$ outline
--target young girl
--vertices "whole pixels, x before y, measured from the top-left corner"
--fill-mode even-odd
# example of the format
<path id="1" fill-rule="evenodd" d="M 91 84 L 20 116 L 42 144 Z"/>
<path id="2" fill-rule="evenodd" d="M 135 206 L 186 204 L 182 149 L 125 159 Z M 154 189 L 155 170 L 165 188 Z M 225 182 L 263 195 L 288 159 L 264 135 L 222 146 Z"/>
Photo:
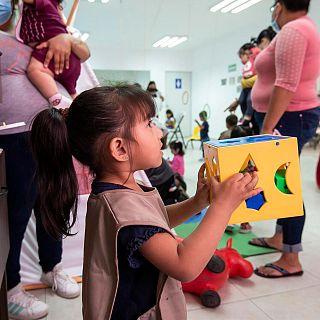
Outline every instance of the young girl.
<path id="1" fill-rule="evenodd" d="M 79 77 L 81 68 L 80 65 L 80 60 L 72 51 L 69 58 L 69 64 L 63 69 L 65 62 L 63 56 L 61 56 L 60 65 L 60 70 L 54 70 L 54 61 L 51 61 L 48 66 L 44 66 L 47 52 L 46 46 L 42 44 L 41 48 L 36 48 L 39 44 L 47 41 L 53 37 L 63 33 L 68 33 L 65 24 L 61 4 L 62 0 L 24 0 L 20 29 L 17 35 L 20 40 L 34 48 L 30 62 L 27 70 L 27 74 L 30 80 L 42 94 L 54 107 L 63 108 L 69 107 L 71 100 L 59 93 L 54 79 L 60 82 L 68 92 L 73 99 L 76 95 L 76 82 Z"/>
<path id="2" fill-rule="evenodd" d="M 172 141 L 169 145 L 171 151 L 174 156 L 173 159 L 168 161 L 174 173 L 178 173 L 179 175 L 183 177 L 184 175 L 184 155 L 183 146 L 181 142 L 179 141 Z"/>
<path id="3" fill-rule="evenodd" d="M 202 148 L 202 159 L 199 160 L 203 161 L 204 157 L 204 152 L 203 143 L 210 140 L 208 133 L 209 131 L 209 125 L 207 121 L 207 112 L 205 111 L 201 111 L 199 114 L 200 121 L 203 122 L 200 124 L 197 119 L 195 121 L 200 128 L 201 150 Z"/>
<path id="4" fill-rule="evenodd" d="M 174 117 L 173 112 L 169 109 L 167 110 L 166 111 L 166 115 L 167 119 L 165 123 L 166 127 L 169 129 L 174 129 L 175 127 L 176 121 Z"/>
<path id="5" fill-rule="evenodd" d="M 258 179 L 256 175 L 238 173 L 220 184 L 214 179 L 207 181 L 204 177 L 204 165 L 199 169 L 196 195 L 185 201 L 165 207 L 156 190 L 137 184 L 133 177 L 135 171 L 159 166 L 162 160 L 161 143 L 161 131 L 152 122 L 155 112 L 154 102 L 148 93 L 134 86 L 100 87 L 83 92 L 73 101 L 68 112 L 51 109 L 40 112 L 34 120 L 31 137 L 33 150 L 38 163 L 38 176 L 43 222 L 53 236 L 69 235 L 76 218 L 77 182 L 72 162 L 72 155 L 91 169 L 95 176 L 87 207 L 83 277 L 83 316 L 84 320 L 125 319 L 173 319 L 186 320 L 186 308 L 180 282 L 193 280 L 205 267 L 216 247 L 231 215 L 241 202 L 261 191 L 255 188 Z M 207 206 L 209 188 L 211 188 L 214 205 L 210 206 L 205 217 L 194 232 L 179 244 L 170 230 Z"/>

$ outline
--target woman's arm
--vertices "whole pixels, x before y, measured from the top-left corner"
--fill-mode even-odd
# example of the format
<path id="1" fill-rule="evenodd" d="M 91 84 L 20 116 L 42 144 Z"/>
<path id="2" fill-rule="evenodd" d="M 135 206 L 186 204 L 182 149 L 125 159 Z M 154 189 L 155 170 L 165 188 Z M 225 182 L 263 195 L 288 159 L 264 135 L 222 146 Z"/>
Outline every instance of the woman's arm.
<path id="1" fill-rule="evenodd" d="M 64 68 L 69 69 L 69 59 L 71 51 L 78 56 L 81 62 L 86 61 L 90 56 L 90 52 L 88 47 L 86 43 L 79 39 L 74 38 L 71 34 L 60 34 L 42 43 L 35 48 L 37 49 L 48 48 L 47 54 L 44 62 L 44 66 L 47 67 L 52 59 L 54 60 L 54 66 L 56 75 L 63 72 Z"/>

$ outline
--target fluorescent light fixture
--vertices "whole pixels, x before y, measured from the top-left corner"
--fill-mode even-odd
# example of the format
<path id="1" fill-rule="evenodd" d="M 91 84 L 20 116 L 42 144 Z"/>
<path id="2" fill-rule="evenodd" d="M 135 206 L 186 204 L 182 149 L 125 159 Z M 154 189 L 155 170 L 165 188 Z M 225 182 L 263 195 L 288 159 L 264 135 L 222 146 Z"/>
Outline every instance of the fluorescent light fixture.
<path id="1" fill-rule="evenodd" d="M 111 0 L 100 0 L 102 1 L 100 2 L 105 4 L 109 2 Z"/>
<path id="2" fill-rule="evenodd" d="M 238 7 L 239 6 L 240 6 L 249 1 L 250 0 L 236 0 L 236 1 L 225 7 L 221 10 L 222 13 L 226 13 L 229 12 L 234 9 Z"/>
<path id="3" fill-rule="evenodd" d="M 88 0 L 88 2 L 92 3 L 96 1 L 94 0 Z"/>
<path id="4" fill-rule="evenodd" d="M 172 37 L 168 40 L 160 45 L 161 48 L 167 47 L 167 46 L 171 45 L 171 44 L 176 42 L 179 38 L 178 36 L 174 36 Z"/>
<path id="5" fill-rule="evenodd" d="M 251 0 L 249 1 L 232 10 L 231 13 L 238 13 L 248 8 L 253 5 L 262 1 L 263 0 Z"/>
<path id="6" fill-rule="evenodd" d="M 153 44 L 153 47 L 158 47 L 162 44 L 166 42 L 170 39 L 170 36 L 166 36 L 164 37 Z"/>
<path id="7" fill-rule="evenodd" d="M 157 47 L 164 48 L 166 47 L 171 48 L 176 46 L 182 43 L 187 40 L 188 40 L 188 37 L 184 36 L 166 36 L 164 37 L 153 44 L 153 47 Z"/>
<path id="8" fill-rule="evenodd" d="M 80 38 L 84 43 L 89 37 L 89 33 L 83 33 Z"/>
<path id="9" fill-rule="evenodd" d="M 228 5 L 237 0 L 224 0 L 220 2 L 214 6 L 210 8 L 211 13 L 212 12 L 216 12 Z"/>
<path id="10" fill-rule="evenodd" d="M 176 46 L 184 42 L 189 38 L 185 36 L 184 37 L 180 37 L 179 39 L 172 43 L 168 45 L 168 48 L 171 48 Z"/>

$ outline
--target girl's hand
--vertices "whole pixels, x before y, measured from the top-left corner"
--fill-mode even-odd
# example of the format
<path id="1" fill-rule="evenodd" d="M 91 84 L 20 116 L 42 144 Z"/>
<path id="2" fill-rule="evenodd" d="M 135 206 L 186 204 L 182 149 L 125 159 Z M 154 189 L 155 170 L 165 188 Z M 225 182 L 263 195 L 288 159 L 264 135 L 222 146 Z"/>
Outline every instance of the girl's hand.
<path id="1" fill-rule="evenodd" d="M 228 179 L 220 183 L 215 178 L 211 178 L 210 182 L 212 191 L 212 205 L 219 205 L 226 208 L 232 212 L 245 200 L 260 193 L 262 190 L 262 188 L 255 188 L 258 182 L 258 176 L 256 172 L 252 174 L 248 173 L 242 174 L 243 173 L 238 173 L 232 176 Z"/>
<path id="2" fill-rule="evenodd" d="M 194 197 L 194 200 L 199 207 L 202 208 L 199 210 L 201 210 L 209 205 L 209 196 L 210 184 L 208 180 L 205 176 L 205 162 L 200 168 L 198 172 L 198 176 L 197 187 L 196 193 Z"/>

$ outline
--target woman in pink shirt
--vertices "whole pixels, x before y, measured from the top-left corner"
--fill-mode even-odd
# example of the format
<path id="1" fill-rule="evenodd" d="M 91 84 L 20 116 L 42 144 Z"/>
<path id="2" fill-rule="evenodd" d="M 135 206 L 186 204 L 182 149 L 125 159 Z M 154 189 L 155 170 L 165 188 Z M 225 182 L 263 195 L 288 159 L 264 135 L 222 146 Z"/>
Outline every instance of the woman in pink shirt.
<path id="1" fill-rule="evenodd" d="M 278 34 L 271 43 L 256 59 L 255 66 L 257 73 L 257 80 L 252 91 L 252 98 L 257 122 L 261 129 L 261 134 L 271 134 L 276 128 L 282 135 L 297 136 L 299 152 L 300 153 L 304 144 L 314 135 L 319 122 L 320 110 L 316 90 L 316 81 L 320 73 L 320 38 L 315 25 L 311 19 L 307 16 L 310 0 L 276 0 L 272 10 L 272 23 Z M 253 239 L 250 243 L 254 245 L 277 248 L 282 251 L 280 259 L 273 263 L 268 264 L 255 270 L 256 275 L 269 278 L 276 278 L 285 276 L 302 275 L 303 271 L 299 258 L 299 252 L 302 251 L 301 240 L 302 232 L 305 220 L 304 216 L 276 220 L 277 226 L 275 235 L 270 238 L 261 238 Z"/>

